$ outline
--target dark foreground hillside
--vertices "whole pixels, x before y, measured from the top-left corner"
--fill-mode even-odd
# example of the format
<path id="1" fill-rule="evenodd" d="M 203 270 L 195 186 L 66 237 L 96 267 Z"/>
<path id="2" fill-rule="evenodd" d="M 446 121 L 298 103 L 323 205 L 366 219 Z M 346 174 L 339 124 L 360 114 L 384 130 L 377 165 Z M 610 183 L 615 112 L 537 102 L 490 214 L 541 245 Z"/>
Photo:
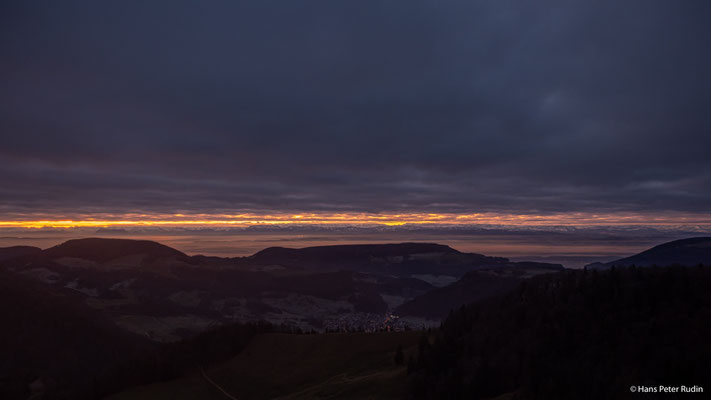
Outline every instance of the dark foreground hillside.
<path id="1" fill-rule="evenodd" d="M 408 396 L 407 376 L 404 365 L 395 361 L 398 348 L 402 349 L 403 357 L 415 351 L 421 332 L 381 332 L 375 333 L 298 334 L 269 333 L 255 336 L 244 350 L 228 361 L 185 376 L 180 379 L 136 387 L 110 397 L 111 400 L 208 399 L 223 400 L 229 398 L 225 393 L 241 400 L 274 399 L 355 399 L 378 398 L 400 399 Z"/>
<path id="2" fill-rule="evenodd" d="M 122 331 L 103 315 L 64 292 L 50 288 L 26 278 L 0 270 L 0 315 L 4 319 L 0 332 L 0 399 L 67 400 L 85 400 L 98 399 L 130 386 L 177 378 L 201 365 L 208 365 L 228 359 L 241 351 L 255 335 L 280 329 L 284 332 L 288 329 L 261 323 L 228 325 L 216 328 L 188 340 L 160 345 L 141 336 Z"/>
<path id="3" fill-rule="evenodd" d="M 614 268 L 607 271 L 568 271 L 553 275 L 536 277 L 524 282 L 514 291 L 502 298 L 464 307 L 448 317 L 432 345 L 421 342 L 418 359 L 410 361 L 414 397 L 433 399 L 469 399 L 498 397 L 531 399 L 688 398 L 693 394 L 661 394 L 656 396 L 630 392 L 630 386 L 689 386 L 698 385 L 711 392 L 711 270 L 707 267 Z"/>
<path id="4" fill-rule="evenodd" d="M 155 346 L 139 337 L 116 330 L 112 323 L 99 314 L 62 292 L 51 290 L 33 281 L 0 270 L 0 315 L 3 319 L 0 331 L 0 399 L 24 399 L 31 398 L 54 399 L 89 399 L 97 397 L 98 381 L 107 376 L 104 385 L 109 388 L 115 385 L 113 376 L 117 365 L 147 351 L 152 351 Z"/>

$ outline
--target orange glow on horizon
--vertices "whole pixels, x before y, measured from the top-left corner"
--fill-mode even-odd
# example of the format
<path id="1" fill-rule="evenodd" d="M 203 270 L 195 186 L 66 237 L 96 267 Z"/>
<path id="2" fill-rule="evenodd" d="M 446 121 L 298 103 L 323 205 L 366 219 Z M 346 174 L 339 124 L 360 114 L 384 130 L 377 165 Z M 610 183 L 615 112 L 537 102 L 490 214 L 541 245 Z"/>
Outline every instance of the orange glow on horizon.
<path id="1" fill-rule="evenodd" d="M 240 214 L 196 214 L 192 215 L 178 214 L 127 214 L 123 215 L 62 217 L 58 218 L 45 217 L 35 218 L 29 216 L 19 217 L 15 220 L 0 221 L 0 228 L 58 228 L 144 226 L 189 227 L 211 226 L 242 227 L 257 225 L 286 225 L 290 224 L 307 225 L 329 224 L 354 225 L 379 225 L 394 226 L 410 224 L 417 225 L 500 225 L 545 226 L 616 225 L 674 225 L 679 224 L 704 225 L 711 224 L 711 215 L 687 214 L 680 213 L 652 214 L 614 213 L 606 214 L 577 212 L 544 215 L 524 214 L 474 213 L 467 214 L 445 213 L 323 213 L 271 214 L 244 213 Z"/>

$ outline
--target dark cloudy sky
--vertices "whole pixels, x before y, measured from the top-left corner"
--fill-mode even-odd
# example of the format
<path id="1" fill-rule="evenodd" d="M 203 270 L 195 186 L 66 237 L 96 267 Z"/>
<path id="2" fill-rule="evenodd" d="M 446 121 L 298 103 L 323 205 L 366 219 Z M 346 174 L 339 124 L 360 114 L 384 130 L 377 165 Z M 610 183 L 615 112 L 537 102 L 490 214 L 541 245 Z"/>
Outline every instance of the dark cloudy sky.
<path id="1" fill-rule="evenodd" d="M 656 212 L 711 213 L 711 10 L 709 0 L 648 1 L 475 1 L 410 0 L 350 1 L 113 1 L 58 1 L 4 1 L 0 7 L 0 213 L 6 216 L 37 213 L 202 213 L 248 211 L 471 212 L 532 213 L 575 212 Z"/>

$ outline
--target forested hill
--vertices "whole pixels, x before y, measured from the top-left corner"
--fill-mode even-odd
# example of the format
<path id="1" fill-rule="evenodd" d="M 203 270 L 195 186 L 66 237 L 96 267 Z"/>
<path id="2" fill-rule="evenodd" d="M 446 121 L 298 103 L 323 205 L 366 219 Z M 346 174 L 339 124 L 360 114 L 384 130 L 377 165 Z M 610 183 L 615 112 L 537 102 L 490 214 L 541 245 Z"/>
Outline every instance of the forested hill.
<path id="1" fill-rule="evenodd" d="M 647 266 L 664 266 L 673 264 L 686 266 L 711 265 L 711 237 L 694 237 L 673 241 L 661 244 L 640 253 L 618 260 L 605 263 L 597 263 L 589 264 L 587 267 L 591 269 L 605 269 L 615 266 L 619 267 L 628 266 L 646 267 Z"/>
<path id="2" fill-rule="evenodd" d="M 569 271 L 532 278 L 504 297 L 464 307 L 449 316 L 432 345 L 425 341 L 420 346 L 419 357 L 409 361 L 416 398 L 440 398 L 461 399 L 492 398 L 504 394 L 526 399 L 585 399 L 632 398 L 631 385 L 699 385 L 711 390 L 711 269 L 707 267 L 677 267 L 660 268 L 616 268 L 606 271 Z M 663 398 L 675 398 L 673 393 Z"/>

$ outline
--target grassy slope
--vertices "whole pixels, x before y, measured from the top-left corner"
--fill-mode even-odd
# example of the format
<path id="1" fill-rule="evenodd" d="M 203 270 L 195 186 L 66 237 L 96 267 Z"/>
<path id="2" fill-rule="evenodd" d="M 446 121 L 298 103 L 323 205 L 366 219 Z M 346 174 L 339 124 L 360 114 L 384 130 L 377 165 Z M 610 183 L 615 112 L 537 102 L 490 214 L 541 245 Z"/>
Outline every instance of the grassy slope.
<path id="1" fill-rule="evenodd" d="M 416 332 L 398 333 L 296 335 L 286 334 L 265 334 L 257 336 L 241 354 L 229 361 L 206 371 L 208 376 L 232 395 L 241 400 L 259 399 L 352 398 L 402 398 L 406 392 L 406 379 L 404 367 L 395 367 L 393 360 L 397 345 L 402 345 L 406 355 L 415 349 L 420 333 Z M 221 400 L 228 399 L 197 373 L 188 377 L 173 381 L 134 388 L 111 397 L 110 400 L 139 399 L 210 399 Z"/>

